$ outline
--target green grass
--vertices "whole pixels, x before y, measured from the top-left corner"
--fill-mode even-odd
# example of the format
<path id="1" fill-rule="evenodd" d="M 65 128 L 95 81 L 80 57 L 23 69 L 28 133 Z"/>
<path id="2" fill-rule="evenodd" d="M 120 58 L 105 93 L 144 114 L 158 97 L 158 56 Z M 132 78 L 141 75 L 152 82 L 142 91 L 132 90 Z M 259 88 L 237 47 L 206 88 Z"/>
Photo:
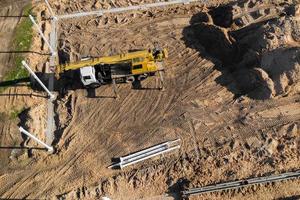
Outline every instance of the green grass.
<path id="1" fill-rule="evenodd" d="M 12 46 L 13 50 L 18 52 L 29 51 L 31 46 L 33 34 L 32 31 L 32 23 L 29 18 L 30 17 L 24 17 L 16 28 L 13 40 L 12 41 Z M 26 69 L 23 68 L 21 62 L 25 59 L 24 54 L 20 53 L 17 53 L 14 57 L 14 66 L 5 74 L 3 79 L 4 81 L 8 81 L 23 78 L 30 76 L 29 75 Z M 30 14 L 32 6 L 33 5 L 29 4 L 28 5 L 24 7 L 23 14 L 23 15 L 27 16 Z"/>
<path id="2" fill-rule="evenodd" d="M 20 109 L 13 108 L 9 115 L 9 119 L 12 120 L 16 119 L 26 108 L 24 107 Z"/>

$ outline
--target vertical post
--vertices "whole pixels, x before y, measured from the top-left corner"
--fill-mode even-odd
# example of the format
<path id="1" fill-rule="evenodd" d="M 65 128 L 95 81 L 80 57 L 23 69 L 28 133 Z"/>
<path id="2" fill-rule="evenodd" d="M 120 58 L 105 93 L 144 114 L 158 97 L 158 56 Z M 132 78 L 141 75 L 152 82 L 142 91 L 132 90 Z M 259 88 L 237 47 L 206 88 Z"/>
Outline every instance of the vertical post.
<path id="1" fill-rule="evenodd" d="M 45 2 L 52 17 L 52 19 L 57 20 L 57 17 L 55 16 L 53 11 L 48 1 L 49 0 L 45 0 Z"/>
<path id="2" fill-rule="evenodd" d="M 34 16 L 29 15 L 29 17 L 30 19 L 37 29 L 40 35 L 43 39 L 49 48 L 51 52 L 52 55 L 56 55 L 56 53 L 53 48 L 52 48 L 50 44 L 43 33 L 39 26 L 35 21 L 33 17 Z"/>
<path id="3" fill-rule="evenodd" d="M 24 60 L 23 59 L 22 64 L 29 72 L 38 82 L 49 95 L 51 99 L 54 99 L 55 97 L 48 89 L 43 83 L 36 75 Z"/>
<path id="4" fill-rule="evenodd" d="M 119 96 L 117 92 L 117 88 L 115 79 L 114 78 L 112 79 L 113 89 L 115 94 L 115 98 L 119 98 Z"/>
<path id="5" fill-rule="evenodd" d="M 164 84 L 164 80 L 163 71 L 159 71 L 160 81 L 161 86 L 161 90 L 164 91 L 165 89 Z"/>
<path id="6" fill-rule="evenodd" d="M 33 135 L 27 131 L 22 127 L 19 127 L 19 131 L 22 133 L 23 133 L 28 136 L 34 140 L 48 149 L 48 152 L 52 152 L 54 151 L 53 147 L 46 144 Z"/>

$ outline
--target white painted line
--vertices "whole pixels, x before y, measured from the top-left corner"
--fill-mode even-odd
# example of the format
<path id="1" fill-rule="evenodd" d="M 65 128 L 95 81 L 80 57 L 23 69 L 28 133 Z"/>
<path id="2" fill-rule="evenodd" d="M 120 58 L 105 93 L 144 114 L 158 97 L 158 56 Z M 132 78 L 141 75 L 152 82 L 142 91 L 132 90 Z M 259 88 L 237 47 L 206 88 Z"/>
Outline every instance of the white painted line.
<path id="1" fill-rule="evenodd" d="M 22 127 L 19 127 L 19 131 L 24 134 L 28 136 L 34 140 L 48 149 L 48 152 L 52 152 L 54 151 L 53 147 L 46 144 L 33 135 L 27 131 Z"/>

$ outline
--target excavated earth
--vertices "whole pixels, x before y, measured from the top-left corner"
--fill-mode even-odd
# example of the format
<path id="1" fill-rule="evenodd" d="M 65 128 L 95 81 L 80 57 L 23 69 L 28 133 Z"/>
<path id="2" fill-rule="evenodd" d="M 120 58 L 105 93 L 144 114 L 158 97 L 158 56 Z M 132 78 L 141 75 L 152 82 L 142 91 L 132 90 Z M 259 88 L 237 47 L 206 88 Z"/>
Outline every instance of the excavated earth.
<path id="1" fill-rule="evenodd" d="M 114 94 L 111 86 L 104 86 L 97 89 L 91 98 L 89 92 L 79 87 L 70 79 L 56 85 L 58 99 L 55 104 L 55 122 L 57 128 L 53 144 L 56 149 L 55 154 L 50 155 L 40 149 L 32 148 L 36 146 L 34 142 L 23 139 L 17 130 L 17 124 L 21 124 L 44 140 L 44 132 L 46 125 L 47 101 L 38 95 L 43 95 L 40 91 L 33 91 L 31 97 L 1 97 L 2 109 L 3 113 L 17 103 L 26 108 L 19 116 L 19 120 L 11 120 L 4 118 L 8 122 L 2 130 L 1 145 L 27 147 L 19 149 L 5 149 L 6 163 L 0 171 L 0 197 L 17 199 L 21 198 L 40 199 L 96 199 L 106 196 L 112 199 L 178 199 L 181 189 L 204 186 L 210 184 L 295 170 L 300 168 L 300 80 L 300 9 L 297 1 L 262 1 L 250 0 L 237 3 L 226 1 L 215 1 L 195 3 L 120 14 L 79 18 L 60 21 L 58 33 L 58 63 L 77 61 L 86 56 L 104 56 L 127 52 L 131 50 L 152 48 L 157 44 L 169 50 L 169 58 L 165 60 L 166 91 L 158 90 L 159 82 L 154 76 L 142 82 L 143 89 L 133 90 L 130 84 L 117 85 L 120 98 L 114 99 Z M 298 199 L 300 194 L 299 179 L 288 182 L 256 186 L 228 192 L 200 195 L 192 199 Z M 119 170 L 107 169 L 113 159 L 159 143 L 178 138 L 182 141 L 180 150 Z M 50 1 L 56 13 L 63 14 L 105 8 L 133 5 L 141 1 L 111 1 L 105 4 L 98 1 L 54 1 Z M 37 4 L 35 10 L 46 34 L 50 33 L 49 14 L 45 5 Z M 45 72 L 47 57 L 30 54 L 26 60 L 38 71 Z M 36 35 L 32 48 L 44 53 L 48 50 Z M 8 92 L 19 92 L 20 88 L 9 89 Z"/>

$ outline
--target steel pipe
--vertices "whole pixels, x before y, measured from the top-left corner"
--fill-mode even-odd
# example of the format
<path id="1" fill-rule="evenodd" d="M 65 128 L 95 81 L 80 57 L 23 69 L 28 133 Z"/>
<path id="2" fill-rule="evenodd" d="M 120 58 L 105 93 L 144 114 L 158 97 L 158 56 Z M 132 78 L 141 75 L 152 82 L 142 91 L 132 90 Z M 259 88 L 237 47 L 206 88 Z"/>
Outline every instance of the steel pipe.
<path id="1" fill-rule="evenodd" d="M 53 147 L 46 144 L 40 140 L 32 134 L 27 131 L 22 127 L 19 127 L 19 131 L 24 134 L 31 138 L 48 149 L 48 152 L 52 152 L 54 151 Z"/>
<path id="2" fill-rule="evenodd" d="M 120 159 L 120 162 L 118 163 L 112 164 L 114 165 L 109 166 L 109 168 L 118 167 L 122 168 L 121 169 L 127 166 L 134 164 L 161 154 L 166 153 L 173 150 L 181 148 L 180 147 L 180 145 L 175 145 L 173 144 L 180 141 L 180 139 L 177 140 L 171 141 L 156 145 L 151 147 L 132 154 L 122 157 L 118 158 Z"/>
<path id="3" fill-rule="evenodd" d="M 140 10 L 145 10 L 150 8 L 159 7 L 163 7 L 171 5 L 180 4 L 189 4 L 189 3 L 201 1 L 205 2 L 207 1 L 199 0 L 172 0 L 174 1 L 164 2 L 160 2 L 147 4 L 132 6 L 117 8 L 113 8 L 105 10 L 101 10 L 86 12 L 80 12 L 58 16 L 58 19 L 65 19 L 77 17 L 82 17 L 94 15 L 101 15 L 109 13 L 117 13 L 129 11 Z"/>
<path id="4" fill-rule="evenodd" d="M 196 195 L 198 195 L 204 193 L 234 189 L 241 188 L 247 186 L 253 185 L 260 184 L 275 182 L 292 179 L 300 177 L 300 171 L 295 171 L 297 172 L 289 172 L 277 175 L 268 176 L 264 177 L 253 178 L 224 183 L 216 184 L 211 185 L 198 188 L 194 188 L 184 191 L 182 191 L 182 196 L 185 197 Z"/>
<path id="5" fill-rule="evenodd" d="M 32 15 L 29 15 L 29 17 L 33 24 L 34 24 L 40 35 L 49 48 L 52 55 L 56 55 L 56 53 L 46 38 L 38 24 L 36 23 Z"/>
<path id="6" fill-rule="evenodd" d="M 48 94 L 52 100 L 53 99 L 56 97 L 48 90 L 48 89 L 43 83 L 37 76 L 33 71 L 23 59 L 22 64 L 29 72 L 38 82 Z"/>
<path id="7" fill-rule="evenodd" d="M 49 0 L 44 0 L 52 17 L 52 19 L 57 20 L 57 18 L 54 13 L 48 1 Z"/>

